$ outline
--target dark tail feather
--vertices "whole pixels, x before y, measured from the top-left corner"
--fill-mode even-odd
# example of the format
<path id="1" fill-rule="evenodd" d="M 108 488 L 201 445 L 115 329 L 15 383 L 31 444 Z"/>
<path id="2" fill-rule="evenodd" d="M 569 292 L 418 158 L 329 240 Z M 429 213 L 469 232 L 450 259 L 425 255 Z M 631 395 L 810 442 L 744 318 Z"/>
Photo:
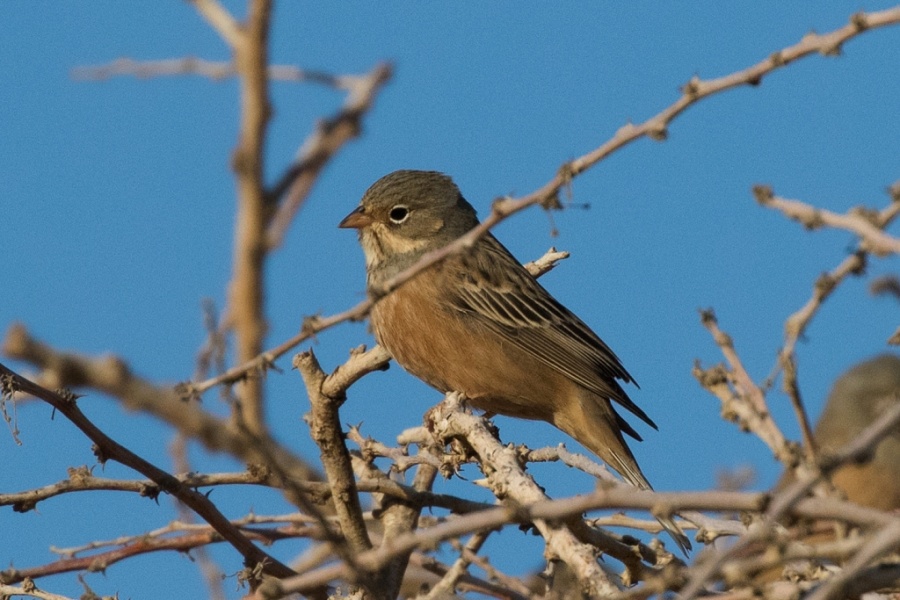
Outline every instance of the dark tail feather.
<path id="1" fill-rule="evenodd" d="M 682 531 L 671 517 L 661 517 L 657 516 L 656 519 L 663 527 L 678 546 L 684 556 L 687 557 L 689 552 L 692 548 L 692 545 L 687 535 Z"/>
<path id="2" fill-rule="evenodd" d="M 608 401 L 585 391 L 576 402 L 570 402 L 554 415 L 554 425 L 566 432 L 593 452 L 631 484 L 640 489 L 653 490 L 645 477 L 622 436 L 622 430 L 635 436 L 636 432 L 628 426 L 622 427 L 624 422 L 612 408 Z M 665 516 L 656 518 L 686 556 L 692 546 L 687 536 L 680 530 L 671 517 Z"/>
<path id="3" fill-rule="evenodd" d="M 614 454 L 616 464 L 611 464 L 627 481 L 639 489 L 648 490 L 653 489 L 649 482 L 643 474 L 634 459 L 628 460 L 623 460 L 621 456 Z M 654 515 L 660 524 L 678 546 L 686 558 L 692 547 L 691 542 L 686 534 L 682 531 L 671 517 L 667 516 L 658 516 Z"/>

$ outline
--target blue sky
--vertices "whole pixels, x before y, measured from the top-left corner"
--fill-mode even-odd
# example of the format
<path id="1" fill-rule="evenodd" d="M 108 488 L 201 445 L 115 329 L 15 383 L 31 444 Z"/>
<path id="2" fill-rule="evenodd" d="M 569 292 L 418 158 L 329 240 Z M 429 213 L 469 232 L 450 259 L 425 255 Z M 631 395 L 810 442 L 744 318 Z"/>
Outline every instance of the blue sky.
<path id="1" fill-rule="evenodd" d="M 543 283 L 607 341 L 642 386 L 632 396 L 661 427 L 658 433 L 637 424 L 646 441 L 633 447 L 645 473 L 659 489 L 705 489 L 714 485 L 717 470 L 753 466 L 761 489 L 775 481 L 779 467 L 761 442 L 719 419 L 719 404 L 689 374 L 695 358 L 710 366 L 722 357 L 699 322 L 697 309 L 712 306 L 757 381 L 768 375 L 782 339 L 783 320 L 808 299 L 815 277 L 839 264 L 855 241 L 849 233 L 809 231 L 754 203 L 751 186 L 767 182 L 781 195 L 842 212 L 855 205 L 885 206 L 887 186 L 899 178 L 900 28 L 866 33 L 848 44 L 840 58 L 811 57 L 767 77 L 761 86 L 730 91 L 694 106 L 674 123 L 664 144 L 641 139 L 577 179 L 573 186 L 575 207 L 551 215 L 532 209 L 502 224 L 495 233 L 523 261 L 538 257 L 552 244 L 573 254 Z M 341 312 L 364 297 L 363 260 L 354 235 L 335 226 L 377 177 L 401 167 L 449 172 L 482 215 L 497 195 L 529 193 L 549 180 L 561 163 L 603 144 L 623 123 L 643 121 L 672 103 L 688 78 L 722 76 L 750 65 L 808 33 L 840 28 L 854 11 L 887 8 L 885 2 L 772 2 L 749 3 L 444 4 L 432 3 L 281 3 L 275 9 L 272 62 L 341 73 L 363 73 L 384 59 L 395 62 L 395 76 L 365 120 L 364 133 L 329 165 L 283 245 L 267 264 L 269 347 L 294 334 L 307 314 Z M 200 301 L 208 296 L 222 307 L 230 272 L 235 186 L 229 168 L 238 115 L 236 82 L 191 77 L 75 82 L 71 69 L 124 57 L 147 60 L 187 56 L 226 61 L 228 50 L 186 2 L 132 3 L 0 3 L 3 50 L 0 54 L 0 176 L 6 272 L 0 292 L 0 328 L 19 321 L 56 348 L 121 356 L 142 376 L 171 383 L 190 377 L 203 334 Z M 867 295 L 868 277 L 897 272 L 898 260 L 872 259 L 867 277 L 845 282 L 816 319 L 799 349 L 800 383 L 811 414 L 818 415 L 832 379 L 854 363 L 888 349 L 884 342 L 898 325 L 896 301 Z M 143 532 L 173 520 L 171 505 L 100 492 L 50 500 L 28 515 L 0 511 L 0 529 L 23 542 L 0 547 L 0 564 L 27 567 L 52 560 L 48 548 Z M 23 447 L 0 434 L 0 492 L 35 488 L 65 478 L 65 467 L 94 463 L 88 442 L 45 406 L 25 405 L 18 410 Z M 353 387 L 342 418 L 384 442 L 416 423 L 440 396 L 395 366 Z M 287 165 L 317 119 L 335 112 L 344 98 L 334 90 L 308 84 L 273 83 L 274 117 L 266 150 L 269 181 Z M 203 593 L 191 563 L 181 556 L 145 557 L 87 579 L 98 593 L 143 599 L 172 593 L 173 582 L 144 574 L 171 568 L 185 597 Z M 109 399 L 90 393 L 80 404 L 113 438 L 167 467 L 169 431 L 147 417 L 125 413 Z M 308 404 L 299 378 L 286 357 L 269 380 L 269 413 L 279 438 L 309 458 L 316 455 L 301 416 Z M 363 324 L 352 324 L 320 334 L 313 347 L 326 369 L 342 363 L 351 347 L 372 341 Z M 243 490 L 216 491 L 231 515 L 287 509 L 275 493 Z M 573 442 L 548 425 L 498 419 L 503 438 L 538 446 Z M 592 482 L 560 467 L 538 466 L 537 475 L 554 496 L 592 488 Z M 538 545 L 513 531 L 497 536 L 497 545 L 520 543 L 535 551 L 525 559 L 499 559 L 514 573 L 540 561 Z M 768 398 L 775 417 L 794 439 L 798 430 L 785 397 L 776 391 Z M 225 470 L 240 466 L 195 450 L 196 470 Z M 70 574 L 42 584 L 55 592 L 78 595 L 79 587 Z M 223 547 L 215 551 L 228 573 L 240 568 L 235 553 Z M 206 395 L 205 407 L 223 413 L 215 394 Z M 108 476 L 135 476 L 110 464 Z M 300 545 L 285 544 L 280 556 L 288 558 Z M 447 488 L 472 495 L 471 485 Z"/>

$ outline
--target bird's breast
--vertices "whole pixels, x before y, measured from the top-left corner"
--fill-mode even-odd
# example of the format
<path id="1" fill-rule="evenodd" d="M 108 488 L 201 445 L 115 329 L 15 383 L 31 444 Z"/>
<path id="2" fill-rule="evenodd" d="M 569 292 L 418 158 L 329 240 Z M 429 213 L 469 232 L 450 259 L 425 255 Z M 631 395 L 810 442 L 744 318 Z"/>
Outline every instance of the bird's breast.
<path id="1" fill-rule="evenodd" d="M 403 368 L 441 392 L 459 391 L 465 394 L 475 406 L 493 412 L 531 419 L 551 420 L 554 400 L 571 384 L 557 372 L 507 342 L 503 338 L 482 325 L 471 315 L 452 307 L 447 297 L 455 292 L 440 271 L 428 270 L 381 300 L 372 310 L 371 321 L 377 339 Z"/>

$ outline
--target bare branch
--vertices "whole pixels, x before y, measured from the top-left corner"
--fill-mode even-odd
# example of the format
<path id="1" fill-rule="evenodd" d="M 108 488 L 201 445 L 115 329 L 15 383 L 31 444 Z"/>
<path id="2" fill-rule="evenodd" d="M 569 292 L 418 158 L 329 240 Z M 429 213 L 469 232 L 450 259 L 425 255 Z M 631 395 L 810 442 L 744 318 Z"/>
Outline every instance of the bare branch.
<path id="1" fill-rule="evenodd" d="M 695 366 L 693 373 L 700 383 L 722 401 L 724 417 L 729 420 L 738 420 L 741 428 L 752 431 L 766 443 L 779 461 L 791 467 L 797 463 L 796 448 L 790 444 L 772 418 L 767 406 L 764 394 L 746 371 L 735 349 L 732 338 L 720 329 L 713 310 L 703 310 L 701 314 L 701 323 L 707 328 L 728 362 L 730 370 L 720 367 L 704 371 L 699 366 Z"/>
<path id="2" fill-rule="evenodd" d="M 491 566 L 484 556 L 468 554 L 463 548 L 463 553 L 470 557 L 472 563 L 485 571 L 488 581 L 465 572 L 460 578 L 456 586 L 459 591 L 471 591 L 504 600 L 525 600 L 531 597 L 531 591 L 517 578 L 506 574 Z M 421 570 L 437 575 L 432 583 L 436 583 L 438 577 L 444 577 L 450 568 L 433 557 L 419 552 L 413 552 L 410 558 L 410 567 L 404 580 L 403 591 L 412 590 L 422 591 L 422 585 L 414 585 L 418 583 L 427 585 L 427 581 L 420 581 L 415 571 Z"/>
<path id="3" fill-rule="evenodd" d="M 128 559 L 157 552 L 172 551 L 188 552 L 214 544 L 225 542 L 220 534 L 208 526 L 194 526 L 194 530 L 182 535 L 163 537 L 152 535 L 136 536 L 117 544 L 119 547 L 106 551 L 78 557 L 70 555 L 63 558 L 40 566 L 17 569 L 13 568 L 0 572 L 0 585 L 66 573 L 97 570 L 101 570 Z M 270 528 L 250 528 L 242 529 L 242 533 L 249 539 L 265 545 L 270 545 L 278 540 L 317 536 L 321 531 L 305 525 L 289 525 L 284 527 Z M 100 544 L 92 544 L 85 547 L 98 547 Z"/>
<path id="4" fill-rule="evenodd" d="M 815 283 L 812 296 L 803 307 L 788 317 L 784 325 L 785 341 L 768 381 L 774 381 L 780 371 L 784 374 L 783 386 L 791 402 L 801 428 L 807 461 L 813 463 L 817 454 L 808 418 L 801 399 L 797 377 L 795 349 L 797 343 L 824 302 L 849 275 L 860 275 L 864 270 L 869 249 L 872 245 L 864 235 L 855 253 L 845 258 L 832 272 L 822 275 Z M 900 187 L 894 185 L 890 190 L 893 202 L 879 212 L 856 209 L 852 218 L 865 223 L 864 232 L 876 231 L 880 234 L 900 213 L 900 196 L 896 192 Z M 815 222 L 816 209 L 795 201 L 783 201 L 774 197 L 772 189 L 766 186 L 756 185 L 753 190 L 756 199 L 761 205 L 782 209 L 788 216 L 802 214 L 808 227 Z"/>
<path id="5" fill-rule="evenodd" d="M 779 355 L 779 367 L 780 369 L 785 357 L 793 355 L 796 344 L 823 303 L 847 276 L 862 273 L 866 263 L 866 251 L 859 249 L 845 259 L 832 271 L 820 277 L 815 283 L 813 295 L 805 305 L 786 320 L 785 327 L 785 344 Z M 900 211 L 900 201 L 895 199 L 892 203 L 881 211 L 875 219 L 879 229 L 884 229 L 895 219 Z M 766 188 L 756 188 L 757 196 L 764 195 L 771 195 L 771 191 Z M 772 380 L 775 374 L 769 376 Z"/>
<path id="6" fill-rule="evenodd" d="M 157 386 L 135 375 L 124 361 L 114 356 L 95 358 L 60 352 L 31 337 L 22 325 L 13 325 L 7 333 L 2 350 L 7 356 L 30 363 L 42 369 L 41 385 L 51 388 L 74 388 L 89 387 L 120 399 L 126 408 L 150 414 L 161 419 L 185 435 L 202 443 L 210 450 L 226 452 L 250 464 L 266 464 L 269 459 L 275 462 L 279 473 L 286 473 L 293 481 L 322 480 L 320 472 L 269 436 L 256 436 L 202 410 L 198 404 L 171 387 Z"/>
<path id="7" fill-rule="evenodd" d="M 432 412 L 435 433 L 444 439 L 457 437 L 464 438 L 479 456 L 482 470 L 487 477 L 493 493 L 500 499 L 520 505 L 538 502 L 548 499 L 540 487 L 524 472 L 514 450 L 504 448 L 489 430 L 483 419 L 465 413 L 461 408 L 458 394 L 451 394 Z M 567 563 L 587 593 L 605 595 L 616 592 L 620 589 L 597 564 L 593 549 L 579 541 L 568 527 L 537 518 L 534 524 L 545 540 L 549 554 Z"/>
<path id="8" fill-rule="evenodd" d="M 324 466 L 342 531 L 354 554 L 370 549 L 371 545 L 364 520 L 348 451 L 343 441 L 343 435 L 340 424 L 338 409 L 345 399 L 345 396 L 329 396 L 324 393 L 322 388 L 326 377 L 312 351 L 310 350 L 295 356 L 294 363 L 304 380 L 312 408 L 312 413 L 309 425 L 312 436 L 320 450 L 320 457 Z"/>
<path id="9" fill-rule="evenodd" d="M 528 262 L 523 265 L 530 274 L 537 278 L 554 269 L 560 261 L 569 258 L 570 253 L 566 251 L 559 251 L 554 247 L 550 247 L 543 256 L 536 260 Z"/>
<path id="10" fill-rule="evenodd" d="M 242 42 L 242 34 L 240 25 L 227 10 L 220 4 L 218 0 L 189 0 L 207 21 L 220 35 L 223 39 L 232 49 L 236 49 Z"/>
<path id="11" fill-rule="evenodd" d="M 271 113 L 267 78 L 269 22 L 271 14 L 271 0 L 254 0 L 249 3 L 247 21 L 241 28 L 240 43 L 233 44 L 235 65 L 240 75 L 241 115 L 237 145 L 233 155 L 233 169 L 236 175 L 238 196 L 232 281 L 230 285 L 229 312 L 236 337 L 237 360 L 242 363 L 252 360 L 262 352 L 267 325 L 265 317 L 263 292 L 265 288 L 263 268 L 266 256 L 265 231 L 268 210 L 265 197 L 263 155 L 268 124 Z M 262 380 L 248 377 L 240 382 L 239 402 L 234 404 L 233 418 L 257 435 L 266 433 Z M 201 8 L 213 0 L 205 0 L 197 6 Z"/>
<path id="12" fill-rule="evenodd" d="M 392 67 L 388 64 L 379 64 L 368 75 L 343 80 L 347 84 L 353 83 L 349 95 L 340 111 L 332 117 L 321 121 L 299 150 L 297 158 L 267 195 L 268 204 L 279 207 L 268 225 L 267 245 L 270 250 L 279 247 L 289 226 L 307 198 L 324 167 L 346 142 L 359 136 L 362 128 L 362 119 L 371 108 L 378 93 L 392 76 Z"/>
<path id="13" fill-rule="evenodd" d="M 456 586 L 461 577 L 465 574 L 468 567 L 471 563 L 471 556 L 477 553 L 485 542 L 491 532 L 481 532 L 473 535 L 461 550 L 458 558 L 440 581 L 432 587 L 428 593 L 421 596 L 419 600 L 443 600 L 449 595 L 455 594 L 456 590 Z"/>
<path id="14" fill-rule="evenodd" d="M 0 363 L 0 374 L 4 375 L 3 390 L 4 395 L 16 390 L 26 392 L 48 403 L 68 419 L 96 444 L 98 459 L 102 462 L 111 459 L 136 470 L 151 479 L 164 491 L 176 497 L 217 530 L 245 559 L 247 566 L 251 568 L 261 565 L 264 572 L 277 577 L 287 577 L 295 572 L 270 555 L 260 550 L 226 518 L 206 496 L 184 485 L 176 478 L 133 453 L 110 438 L 85 417 L 76 404 L 74 394 L 69 393 L 65 396 L 50 391 L 23 378 Z"/>
<path id="15" fill-rule="evenodd" d="M 161 491 L 158 485 L 151 480 L 119 480 L 95 477 L 87 467 L 69 468 L 69 478 L 54 484 L 27 491 L 10 493 L 0 493 L 0 506 L 11 505 L 14 512 L 26 512 L 35 508 L 38 502 L 67 493 L 83 491 L 125 491 L 139 494 L 155 500 Z M 223 485 L 246 484 L 266 485 L 266 478 L 257 473 L 245 472 L 241 473 L 202 474 L 190 473 L 173 476 L 184 485 L 192 488 Z"/>
<path id="16" fill-rule="evenodd" d="M 132 76 L 142 79 L 147 79 L 155 77 L 194 75 L 219 81 L 235 77 L 240 74 L 232 61 L 211 61 L 196 57 L 189 56 L 178 58 L 148 61 L 137 60 L 125 57 L 116 59 L 105 65 L 85 66 L 74 68 L 72 72 L 73 79 L 98 81 L 121 76 Z M 336 75 L 320 71 L 305 69 L 290 65 L 267 65 L 267 75 L 270 80 L 303 83 L 315 83 L 342 90 L 350 90 L 357 85 L 358 76 Z"/>
<path id="17" fill-rule="evenodd" d="M 75 600 L 69 597 L 42 591 L 37 588 L 31 580 L 27 580 L 22 586 L 18 587 L 0 584 L 0 597 L 5 598 L 15 596 L 24 596 L 36 598 L 43 600 Z"/>
<path id="18" fill-rule="evenodd" d="M 779 210 L 789 218 L 798 221 L 808 229 L 815 229 L 826 226 L 849 231 L 861 238 L 860 250 L 880 256 L 884 256 L 900 253 L 900 241 L 884 232 L 884 221 L 890 222 L 900 211 L 900 203 L 894 202 L 885 210 L 885 214 L 875 212 L 859 207 L 852 209 L 846 214 L 842 215 L 798 201 L 774 196 L 771 189 L 763 186 L 756 186 L 753 191 L 757 199 L 763 206 Z"/>

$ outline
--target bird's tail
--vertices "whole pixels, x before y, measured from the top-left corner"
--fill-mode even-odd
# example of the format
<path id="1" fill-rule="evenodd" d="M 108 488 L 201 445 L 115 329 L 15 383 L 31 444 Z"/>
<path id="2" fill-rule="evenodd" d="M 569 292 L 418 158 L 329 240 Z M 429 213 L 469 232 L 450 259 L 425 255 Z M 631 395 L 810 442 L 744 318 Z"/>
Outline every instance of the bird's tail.
<path id="1" fill-rule="evenodd" d="M 639 465 L 628 450 L 628 455 L 624 459 L 619 453 L 611 452 L 609 459 L 601 456 L 604 460 L 631 484 L 636 487 L 643 490 L 653 490 L 652 486 L 641 471 Z M 688 537 L 678 526 L 672 517 L 653 515 L 677 545 L 686 557 L 692 546 Z"/>
<path id="2" fill-rule="evenodd" d="M 555 415 L 554 424 L 580 442 L 616 471 L 627 481 L 639 489 L 648 490 L 653 489 L 641 470 L 636 460 L 625 442 L 617 422 L 616 416 L 608 402 L 594 397 L 586 398 L 582 397 L 577 405 L 573 403 L 567 406 L 579 406 L 580 410 L 571 412 L 563 411 Z M 656 516 L 657 520 L 668 533 L 686 556 L 692 547 L 689 539 L 670 516 Z"/>

